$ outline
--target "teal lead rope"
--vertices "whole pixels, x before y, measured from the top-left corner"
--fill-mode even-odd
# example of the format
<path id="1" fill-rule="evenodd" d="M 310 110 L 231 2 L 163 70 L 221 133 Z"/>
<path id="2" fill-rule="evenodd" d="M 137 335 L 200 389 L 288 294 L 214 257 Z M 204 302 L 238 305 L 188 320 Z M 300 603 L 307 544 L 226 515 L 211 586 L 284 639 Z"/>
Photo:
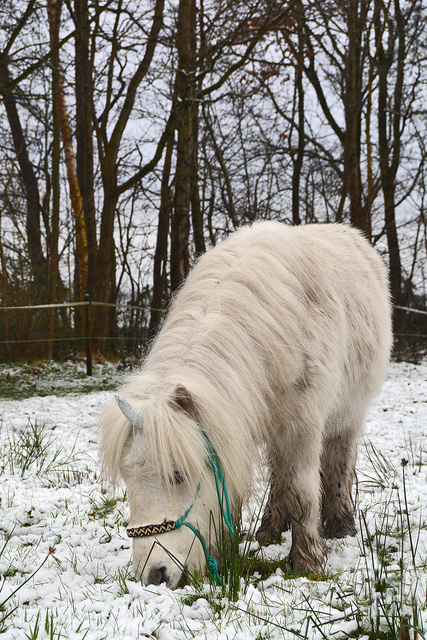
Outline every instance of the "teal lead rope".
<path id="1" fill-rule="evenodd" d="M 204 540 L 200 533 L 194 526 L 187 522 L 184 522 L 180 517 L 176 522 L 176 528 L 180 528 L 183 524 L 189 528 L 195 535 L 199 540 L 202 545 L 205 556 L 209 574 L 214 581 L 219 585 L 221 585 L 221 579 L 219 573 L 217 561 L 210 555 L 208 549 Z"/>
<path id="2" fill-rule="evenodd" d="M 219 460 L 215 450 L 213 446 L 202 430 L 202 433 L 208 446 L 210 457 L 207 464 L 212 469 L 214 473 L 217 493 L 219 502 L 224 520 L 231 534 L 234 536 L 235 532 L 232 521 L 232 517 L 230 503 L 225 480 Z M 220 482 L 222 485 L 222 490 L 221 492 Z M 225 508 L 224 505 L 224 499 L 225 501 Z"/>
<path id="3" fill-rule="evenodd" d="M 207 461 L 207 465 L 214 473 L 217 494 L 224 521 L 233 536 L 236 534 L 233 525 L 230 503 L 224 475 L 216 452 L 212 444 L 204 432 L 200 424 L 198 423 L 209 452 L 209 456 Z M 175 521 L 175 528 L 178 529 L 183 525 L 187 526 L 195 535 L 199 540 L 203 548 L 209 573 L 213 580 L 219 585 L 221 585 L 221 579 L 219 573 L 217 561 L 209 553 L 208 548 L 203 538 L 198 530 L 186 520 L 200 491 L 200 482 L 197 487 L 194 499 L 190 506 L 183 515 Z"/>

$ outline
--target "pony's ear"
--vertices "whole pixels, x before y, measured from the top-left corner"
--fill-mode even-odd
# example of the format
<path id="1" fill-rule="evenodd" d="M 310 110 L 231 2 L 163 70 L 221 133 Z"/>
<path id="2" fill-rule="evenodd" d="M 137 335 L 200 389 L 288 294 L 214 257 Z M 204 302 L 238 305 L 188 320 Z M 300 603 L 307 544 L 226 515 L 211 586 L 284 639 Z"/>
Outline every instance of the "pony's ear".
<path id="1" fill-rule="evenodd" d="M 118 405 L 122 413 L 133 426 L 139 429 L 143 429 L 143 420 L 142 416 L 139 411 L 135 408 L 124 398 L 119 394 L 115 394 L 115 398 Z"/>
<path id="2" fill-rule="evenodd" d="M 177 385 L 173 393 L 172 400 L 173 404 L 177 406 L 182 410 L 187 413 L 190 417 L 195 418 L 195 406 L 192 397 L 190 393 L 186 388 L 181 385 Z"/>

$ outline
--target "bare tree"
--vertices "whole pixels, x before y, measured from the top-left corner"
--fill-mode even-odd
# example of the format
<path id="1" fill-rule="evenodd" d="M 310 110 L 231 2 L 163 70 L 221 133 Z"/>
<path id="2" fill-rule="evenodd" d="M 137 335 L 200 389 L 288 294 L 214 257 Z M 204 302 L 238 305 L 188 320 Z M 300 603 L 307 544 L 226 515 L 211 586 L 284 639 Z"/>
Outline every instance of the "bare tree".
<path id="1" fill-rule="evenodd" d="M 139 86 L 148 72 L 152 62 L 163 20 L 164 0 L 157 0 L 154 9 L 151 28 L 147 38 L 145 53 L 127 85 L 122 105 L 118 112 L 113 127 L 110 120 L 112 104 L 116 102 L 111 84 L 106 97 L 106 107 L 97 119 L 97 137 L 100 159 L 103 190 L 103 199 L 96 264 L 96 299 L 103 302 L 115 302 L 116 292 L 113 281 L 114 266 L 114 226 L 116 209 L 120 195 L 133 186 L 157 165 L 169 134 L 168 126 L 164 136 L 159 140 L 157 150 L 152 160 L 124 182 L 120 181 L 118 169 L 119 155 L 124 133 L 134 106 Z M 108 328 L 108 311 L 102 307 L 96 307 L 94 332 L 100 337 L 106 336 Z M 114 47 L 118 44 L 113 41 L 113 48 L 110 69 L 111 80 L 114 72 L 113 62 L 116 54 Z"/>
<path id="2" fill-rule="evenodd" d="M 41 233 L 41 203 L 37 178 L 31 161 L 18 107 L 17 98 L 11 87 L 11 79 L 9 69 L 9 58 L 10 52 L 21 31 L 31 16 L 35 2 L 32 0 L 11 33 L 7 42 L 0 53 L 0 92 L 7 116 L 14 147 L 22 178 L 26 199 L 26 229 L 28 249 L 33 271 L 34 283 L 34 292 L 39 299 L 46 300 L 46 285 L 48 278 L 47 260 L 42 246 Z"/>

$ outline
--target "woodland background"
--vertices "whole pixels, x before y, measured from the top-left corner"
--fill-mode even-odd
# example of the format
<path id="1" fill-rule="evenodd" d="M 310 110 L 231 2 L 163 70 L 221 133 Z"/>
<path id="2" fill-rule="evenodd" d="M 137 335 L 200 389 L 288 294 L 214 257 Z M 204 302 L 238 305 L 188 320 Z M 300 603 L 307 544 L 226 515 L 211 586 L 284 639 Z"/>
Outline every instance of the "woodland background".
<path id="1" fill-rule="evenodd" d="M 9 307 L 91 300 L 104 305 L 91 306 L 90 329 L 98 354 L 130 350 L 155 333 L 165 307 L 197 256 L 240 225 L 259 219 L 278 219 L 289 224 L 343 221 L 362 229 L 388 263 L 394 304 L 426 309 L 427 105 L 427 7 L 422 0 L 173 0 L 0 0 L 0 358 L 65 357 L 81 348 L 74 336 L 84 333 L 83 307 L 13 310 Z M 395 312 L 396 332 L 427 333 L 425 316 Z"/>

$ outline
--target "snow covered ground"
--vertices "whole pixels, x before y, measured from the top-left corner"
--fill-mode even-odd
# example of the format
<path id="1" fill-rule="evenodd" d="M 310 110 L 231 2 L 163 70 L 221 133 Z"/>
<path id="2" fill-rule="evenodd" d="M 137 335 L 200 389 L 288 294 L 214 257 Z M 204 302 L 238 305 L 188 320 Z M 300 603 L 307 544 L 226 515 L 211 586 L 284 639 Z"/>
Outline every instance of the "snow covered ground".
<path id="1" fill-rule="evenodd" d="M 55 394 L 20 398 L 17 386 L 13 398 L 0 399 L 0 636 L 6 640 L 31 638 L 84 640 L 154 638 L 161 640 L 196 638 L 244 639 L 251 638 L 377 638 L 381 629 L 391 638 L 414 639 L 416 626 L 419 639 L 427 636 L 427 360 L 420 364 L 393 363 L 381 395 L 370 411 L 358 460 L 358 537 L 327 542 L 326 579 L 291 578 L 278 569 L 269 577 L 261 579 L 256 574 L 242 586 L 237 601 L 230 601 L 225 590 L 205 583 L 172 591 L 163 586 L 145 588 L 134 581 L 130 572 L 131 545 L 124 532 L 129 508 L 122 487 L 114 495 L 99 475 L 97 435 L 94 426 L 102 407 L 112 399 L 111 391 L 68 392 L 73 385 L 63 383 L 64 369 L 57 368 Z M 260 549 L 253 543 L 253 551 L 266 560 L 285 559 L 290 550 L 290 533 L 284 534 L 282 543 Z M 110 389 L 118 376 L 111 367 L 99 372 L 101 384 Z M 2 366 L 0 376 L 8 375 L 11 386 L 20 384 L 19 372 Z M 67 375 L 76 377 L 75 389 L 88 384 L 71 365 Z M 49 388 L 34 381 L 34 393 L 49 394 Z M 408 635 L 400 627 L 409 626 Z"/>

